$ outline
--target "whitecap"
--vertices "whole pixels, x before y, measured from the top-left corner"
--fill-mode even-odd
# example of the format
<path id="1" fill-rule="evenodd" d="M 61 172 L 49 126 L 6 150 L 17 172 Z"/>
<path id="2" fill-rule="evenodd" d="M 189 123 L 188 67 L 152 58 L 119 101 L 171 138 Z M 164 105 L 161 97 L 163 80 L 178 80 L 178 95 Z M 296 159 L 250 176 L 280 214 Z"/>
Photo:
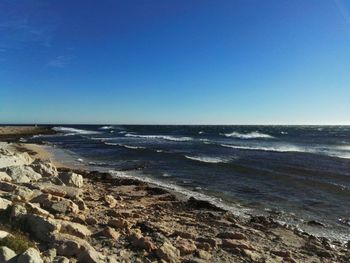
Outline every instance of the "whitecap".
<path id="1" fill-rule="evenodd" d="M 126 144 L 114 143 L 104 142 L 104 144 L 109 145 L 117 146 L 126 148 L 131 149 L 136 149 L 134 150 L 141 149 L 146 149 L 146 147 L 138 146 L 124 145 Z"/>
<path id="2" fill-rule="evenodd" d="M 88 130 L 79 129 L 68 127 L 64 127 L 58 126 L 60 127 L 54 127 L 53 130 L 60 132 L 66 133 L 65 134 L 65 136 L 80 134 L 100 134 L 100 132 Z"/>
<path id="3" fill-rule="evenodd" d="M 284 145 L 273 147 L 254 146 L 244 146 L 225 144 L 219 144 L 223 147 L 231 148 L 235 149 L 250 150 L 266 151 L 279 152 L 309 152 L 305 149 L 292 145 Z"/>
<path id="4" fill-rule="evenodd" d="M 109 130 L 113 129 L 113 126 L 103 126 L 98 129 L 102 130 Z"/>
<path id="5" fill-rule="evenodd" d="M 224 135 L 227 137 L 232 137 L 242 139 L 250 139 L 267 138 L 274 138 L 274 137 L 268 134 L 266 134 L 255 131 L 256 132 L 244 133 L 233 132 L 231 133 L 225 133 Z"/>
<path id="6" fill-rule="evenodd" d="M 162 135 L 141 135 L 128 133 L 124 135 L 127 137 L 134 137 L 138 138 L 153 139 L 160 139 L 172 141 L 189 141 L 193 139 L 190 137 L 178 137 Z"/>
<path id="7" fill-rule="evenodd" d="M 216 157 L 199 156 L 193 156 L 185 155 L 186 158 L 192 160 L 201 162 L 210 163 L 225 163 L 228 161 L 223 159 L 222 158 Z"/>

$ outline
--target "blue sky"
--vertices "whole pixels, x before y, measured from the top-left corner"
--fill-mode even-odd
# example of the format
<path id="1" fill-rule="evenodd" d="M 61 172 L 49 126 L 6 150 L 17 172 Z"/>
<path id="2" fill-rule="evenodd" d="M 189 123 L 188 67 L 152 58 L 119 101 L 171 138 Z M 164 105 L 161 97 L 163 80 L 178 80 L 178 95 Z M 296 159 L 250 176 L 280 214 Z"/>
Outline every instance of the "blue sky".
<path id="1" fill-rule="evenodd" d="M 297 0 L 291 1 L 269 0 L 231 0 L 227 1 L 185 0 L 76 1 L 56 0 L 51 1 L 29 0 L 0 0 L 0 123 L 115 123 L 150 124 L 350 124 L 350 0 Z"/>

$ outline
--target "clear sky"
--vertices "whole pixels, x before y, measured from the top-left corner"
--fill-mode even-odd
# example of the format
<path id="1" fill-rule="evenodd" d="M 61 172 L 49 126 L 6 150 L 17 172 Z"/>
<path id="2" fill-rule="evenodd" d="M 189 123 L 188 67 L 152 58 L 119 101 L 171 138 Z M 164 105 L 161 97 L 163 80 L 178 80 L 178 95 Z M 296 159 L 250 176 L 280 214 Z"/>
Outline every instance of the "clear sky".
<path id="1" fill-rule="evenodd" d="M 291 1 L 271 0 L 138 0 L 82 0 L 78 1 L 64 0 L 0 0 L 0 123 L 115 123 L 150 124 L 350 124 L 350 0 L 295 0 Z"/>

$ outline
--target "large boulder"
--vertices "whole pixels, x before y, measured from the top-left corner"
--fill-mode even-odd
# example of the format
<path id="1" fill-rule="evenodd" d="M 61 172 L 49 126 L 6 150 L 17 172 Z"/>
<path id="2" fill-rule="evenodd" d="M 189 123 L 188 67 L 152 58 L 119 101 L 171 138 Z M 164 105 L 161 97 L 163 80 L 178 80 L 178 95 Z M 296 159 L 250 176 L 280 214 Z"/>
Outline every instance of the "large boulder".
<path id="1" fill-rule="evenodd" d="M 83 177 L 80 175 L 73 172 L 64 172 L 60 174 L 59 177 L 63 183 L 69 186 L 72 186 L 80 188 L 83 186 Z"/>
<path id="2" fill-rule="evenodd" d="M 3 246 L 1 247 L 0 248 L 0 262 L 3 263 L 8 262 L 8 261 L 16 256 L 16 253 L 12 250 L 7 247 Z"/>
<path id="3" fill-rule="evenodd" d="M 0 168 L 3 168 L 11 166 L 26 165 L 27 165 L 33 162 L 32 158 L 27 154 L 29 153 L 13 153 L 9 151 L 5 150 L 2 150 L 0 156 Z"/>
<path id="4" fill-rule="evenodd" d="M 22 166 L 12 166 L 4 168 L 4 170 L 12 179 L 14 181 L 18 183 L 26 183 L 33 182 L 38 180 L 43 177 L 38 173 L 33 170 L 30 166 L 24 165 Z"/>
<path id="5" fill-rule="evenodd" d="M 40 255 L 39 251 L 33 248 L 28 248 L 27 250 L 20 255 L 19 256 L 17 260 L 17 263 L 43 263 L 43 261 Z"/>
<path id="6" fill-rule="evenodd" d="M 57 251 L 57 255 L 66 257 L 70 258 L 71 257 L 76 257 L 84 251 L 89 250 L 94 248 L 86 241 L 80 238 L 68 234 L 56 233 L 53 237 L 53 243 L 52 243 L 54 247 Z"/>
<path id="7" fill-rule="evenodd" d="M 32 236 L 40 241 L 45 242 L 51 241 L 54 234 L 60 230 L 61 226 L 56 220 L 49 218 L 45 218 L 37 215 L 31 214 L 27 214 L 24 218 L 23 226 Z"/>
<path id="8" fill-rule="evenodd" d="M 58 176 L 58 172 L 56 167 L 50 162 L 48 161 L 44 162 L 38 159 L 37 159 L 30 165 L 33 170 L 40 174 L 44 177 L 47 177 Z"/>

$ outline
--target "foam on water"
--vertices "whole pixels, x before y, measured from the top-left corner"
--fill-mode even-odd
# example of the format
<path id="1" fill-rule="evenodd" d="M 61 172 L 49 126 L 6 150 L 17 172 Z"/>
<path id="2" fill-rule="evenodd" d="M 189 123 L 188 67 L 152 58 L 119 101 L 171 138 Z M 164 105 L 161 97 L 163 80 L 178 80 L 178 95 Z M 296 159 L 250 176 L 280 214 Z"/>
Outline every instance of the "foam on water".
<path id="1" fill-rule="evenodd" d="M 103 126 L 98 129 L 102 130 L 109 130 L 113 129 L 113 126 Z"/>
<path id="2" fill-rule="evenodd" d="M 266 151 L 281 152 L 309 152 L 304 149 L 296 146 L 290 145 L 274 146 L 276 147 L 270 146 L 272 147 L 254 146 L 245 146 L 235 145 L 223 144 L 219 144 L 223 147 L 231 148 L 235 149 L 250 150 Z"/>
<path id="3" fill-rule="evenodd" d="M 59 127 L 54 127 L 53 130 L 60 132 L 66 133 L 65 134 L 66 136 L 70 135 L 85 134 L 100 134 L 100 132 L 88 130 L 76 129 L 77 128 L 63 127 L 57 126 Z"/>
<path id="4" fill-rule="evenodd" d="M 190 137 L 177 137 L 173 136 L 159 135 L 144 135 L 132 134 L 128 133 L 124 135 L 126 136 L 124 137 L 134 137 L 138 138 L 153 139 L 160 139 L 172 141 L 178 141 L 182 142 L 186 141 L 190 141 L 193 139 Z"/>
<path id="5" fill-rule="evenodd" d="M 242 133 L 237 132 L 233 132 L 231 133 L 227 133 L 223 134 L 227 137 L 230 137 L 242 139 L 250 139 L 267 138 L 274 138 L 274 137 L 268 134 L 266 134 L 258 132 Z"/>
<path id="6" fill-rule="evenodd" d="M 227 160 L 225 160 L 221 158 L 217 157 L 198 156 L 191 156 L 185 155 L 186 158 L 192 160 L 201 162 L 210 163 L 225 163 L 229 161 Z"/>
<path id="7" fill-rule="evenodd" d="M 239 206 L 241 205 L 231 203 L 229 204 L 223 202 L 222 199 L 204 194 L 203 193 L 195 192 L 177 185 L 170 183 L 163 182 L 146 176 L 143 174 L 138 176 L 136 171 L 130 172 L 111 170 L 107 171 L 116 177 L 123 178 L 135 179 L 146 182 L 151 184 L 156 185 L 165 189 L 171 190 L 184 195 L 188 197 L 193 197 L 199 200 L 207 201 L 216 206 L 230 212 L 235 215 L 240 217 L 249 218 L 248 214 L 251 210 L 251 209 Z M 162 177 L 167 177 L 166 175 Z"/>
<path id="8" fill-rule="evenodd" d="M 103 142 L 105 143 L 103 144 L 116 146 L 123 147 L 130 149 L 136 149 L 134 150 L 141 149 L 146 149 L 146 147 L 138 146 L 124 145 L 126 144 L 115 143 Z"/>

